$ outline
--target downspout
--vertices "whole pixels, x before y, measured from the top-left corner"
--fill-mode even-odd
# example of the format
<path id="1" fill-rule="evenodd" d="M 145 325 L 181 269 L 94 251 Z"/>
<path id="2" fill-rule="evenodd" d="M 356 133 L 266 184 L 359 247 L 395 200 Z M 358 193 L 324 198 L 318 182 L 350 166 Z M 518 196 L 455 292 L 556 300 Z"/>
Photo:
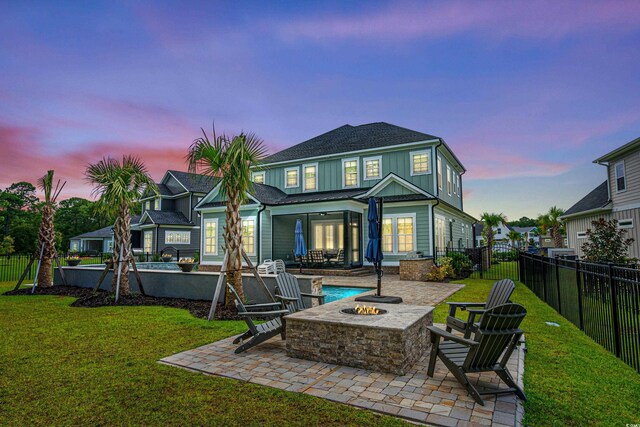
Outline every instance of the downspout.
<path id="1" fill-rule="evenodd" d="M 258 240 L 257 238 L 256 259 L 256 263 L 258 266 L 261 262 L 261 245 L 262 241 L 261 228 L 261 216 L 262 212 L 264 212 L 266 208 L 266 205 L 262 205 L 262 206 L 259 210 L 257 216 L 257 232 Z"/>
<path id="2" fill-rule="evenodd" d="M 435 190 L 436 198 L 436 203 L 431 205 L 431 219 L 432 217 L 431 226 L 431 235 L 432 255 L 435 263 L 436 257 L 436 247 L 435 224 L 435 212 L 434 208 L 440 203 L 439 194 L 439 187 L 440 183 L 438 182 L 437 157 L 438 147 L 442 145 L 443 143 L 441 138 L 438 138 L 438 144 L 434 148 L 434 162 L 436 166 L 435 170 L 436 180 Z"/>

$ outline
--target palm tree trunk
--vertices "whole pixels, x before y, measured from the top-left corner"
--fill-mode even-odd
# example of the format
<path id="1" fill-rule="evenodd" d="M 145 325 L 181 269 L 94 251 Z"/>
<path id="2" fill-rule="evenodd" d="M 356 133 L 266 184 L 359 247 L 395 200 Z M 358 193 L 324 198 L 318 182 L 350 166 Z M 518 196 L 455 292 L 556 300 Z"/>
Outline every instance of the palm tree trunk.
<path id="1" fill-rule="evenodd" d="M 564 247 L 563 246 L 563 239 L 562 235 L 558 226 L 553 226 L 551 230 L 551 233 L 554 240 L 554 246 L 558 248 Z"/>
<path id="2" fill-rule="evenodd" d="M 55 244 L 55 235 L 53 217 L 54 219 L 54 212 L 53 207 L 49 204 L 45 204 L 42 211 L 42 218 L 39 231 L 39 242 L 37 252 L 38 257 L 42 248 L 41 244 L 44 244 L 44 248 L 43 257 L 38 278 L 37 286 L 45 288 L 52 286 L 52 260 L 56 253 Z"/>
<path id="3" fill-rule="evenodd" d="M 242 243 L 242 234 L 240 210 L 240 205 L 237 191 L 231 189 L 227 189 L 226 225 L 224 234 L 225 238 L 226 247 L 229 254 L 227 266 L 227 280 L 233 287 L 241 299 L 244 298 L 242 282 L 242 257 L 241 253 Z M 234 298 L 227 289 L 226 306 L 230 308 L 235 307 L 234 302 Z"/>
<path id="4" fill-rule="evenodd" d="M 127 203 L 122 203 L 119 209 L 119 213 L 114 228 L 114 252 L 113 256 L 114 264 L 114 273 L 112 281 L 112 292 L 116 292 L 117 282 L 117 273 L 119 264 L 121 269 L 120 290 L 121 296 L 130 294 L 129 277 L 129 262 L 131 258 L 131 243 L 130 220 L 130 211 Z M 120 251 L 123 247 L 122 254 L 124 254 L 120 260 Z"/>

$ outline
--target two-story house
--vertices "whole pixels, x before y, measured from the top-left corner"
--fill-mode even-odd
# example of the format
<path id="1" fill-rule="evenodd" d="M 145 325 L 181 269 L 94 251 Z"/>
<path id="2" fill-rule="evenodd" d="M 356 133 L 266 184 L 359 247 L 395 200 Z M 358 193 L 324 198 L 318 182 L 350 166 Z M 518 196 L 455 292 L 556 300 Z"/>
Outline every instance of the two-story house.
<path id="1" fill-rule="evenodd" d="M 615 218 L 618 222 L 619 228 L 626 229 L 628 237 L 634 238 L 634 242 L 629 249 L 629 257 L 640 257 L 640 234 L 637 229 L 640 224 L 640 137 L 598 158 L 593 162 L 607 167 L 607 179 L 588 194 L 568 209 L 561 218 L 565 221 L 568 247 L 574 249 L 579 257 L 583 255 L 581 247 L 586 241 L 587 237 L 586 230 L 592 228 L 592 222 L 601 218 L 608 220 Z"/>
<path id="2" fill-rule="evenodd" d="M 493 227 L 493 239 L 494 243 L 500 242 L 509 243 L 508 234 L 512 229 L 506 224 L 500 221 L 497 226 Z M 485 223 L 480 223 L 475 225 L 475 233 L 476 247 L 481 247 L 486 245 L 483 234 Z"/>
<path id="3" fill-rule="evenodd" d="M 158 184 L 159 195 L 144 194 L 141 199 L 142 207 L 140 219 L 137 223 L 132 223 L 132 240 L 134 248 L 139 248 L 145 253 L 159 253 L 168 248 L 172 248 L 180 252 L 181 256 L 192 256 L 200 248 L 201 232 L 200 212 L 194 210 L 195 206 L 215 185 L 216 179 L 212 177 L 173 170 L 168 170 Z"/>
<path id="4" fill-rule="evenodd" d="M 344 269 L 365 266 L 364 253 L 368 240 L 367 225 L 367 202 L 369 197 L 382 198 L 384 203 L 383 216 L 383 265 L 395 266 L 411 252 L 421 252 L 423 256 L 433 256 L 437 247 L 473 247 L 472 224 L 477 221 L 463 211 L 462 179 L 465 169 L 457 157 L 441 138 L 385 123 L 372 123 L 358 126 L 346 125 L 310 139 L 269 156 L 253 173 L 254 191 L 249 195 L 250 201 L 241 208 L 244 249 L 253 260 L 278 259 L 293 262 L 295 222 L 301 219 L 307 248 L 328 251 L 342 250 Z M 201 266 L 220 266 L 224 256 L 223 228 L 225 220 L 225 204 L 217 186 L 194 209 L 201 213 L 200 226 L 202 231 Z"/>

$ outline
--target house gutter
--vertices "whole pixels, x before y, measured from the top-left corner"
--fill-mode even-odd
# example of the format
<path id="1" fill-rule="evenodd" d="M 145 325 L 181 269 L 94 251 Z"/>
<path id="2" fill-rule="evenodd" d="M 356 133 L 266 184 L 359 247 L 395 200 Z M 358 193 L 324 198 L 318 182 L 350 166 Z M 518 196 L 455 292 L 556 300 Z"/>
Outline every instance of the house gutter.
<path id="1" fill-rule="evenodd" d="M 437 157 L 438 147 L 443 144 L 442 138 L 438 138 L 438 144 L 434 148 L 434 162 L 436 165 L 436 172 L 435 170 L 436 178 L 435 192 L 436 196 L 436 203 L 431 205 L 431 238 L 432 254 L 434 262 L 435 262 L 437 254 L 436 251 L 435 225 L 435 207 L 440 204 L 439 193 L 439 182 L 437 182 L 438 171 L 437 168 Z"/>
<path id="2" fill-rule="evenodd" d="M 261 213 L 265 211 L 267 206 L 263 204 L 262 203 L 262 207 L 258 210 L 257 219 L 257 236 L 258 234 L 256 253 L 257 258 L 256 261 L 256 265 L 259 265 L 261 262 L 261 245 L 262 241 L 261 230 Z"/>

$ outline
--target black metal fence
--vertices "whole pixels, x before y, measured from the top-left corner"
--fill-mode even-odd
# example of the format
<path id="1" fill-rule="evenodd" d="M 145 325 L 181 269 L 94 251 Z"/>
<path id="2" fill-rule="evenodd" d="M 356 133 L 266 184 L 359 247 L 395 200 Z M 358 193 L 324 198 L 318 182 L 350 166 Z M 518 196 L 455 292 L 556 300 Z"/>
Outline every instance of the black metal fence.
<path id="1" fill-rule="evenodd" d="M 520 281 L 528 287 L 540 298 L 593 339 L 635 369 L 640 373 L 640 269 L 610 264 L 598 264 L 547 257 L 520 252 L 519 260 L 520 268 Z"/>
<path id="2" fill-rule="evenodd" d="M 18 254 L 0 256 L 0 282 L 17 282 L 31 261 L 32 255 Z M 138 262 L 158 262 L 169 261 L 165 255 L 171 255 L 170 261 L 176 262 L 182 258 L 197 258 L 198 254 L 196 250 L 168 250 L 163 253 L 135 253 L 135 260 Z M 87 255 L 79 255 L 80 261 L 80 265 L 103 264 L 105 260 L 111 257 L 110 253 L 105 254 Z M 25 277 L 25 283 L 32 283 L 28 280 L 33 280 L 37 269 L 37 259 L 35 259 Z M 68 265 L 67 258 L 68 254 L 59 254 L 61 265 L 65 266 Z M 55 267 L 55 263 L 51 268 Z"/>
<path id="3" fill-rule="evenodd" d="M 459 256 L 458 254 L 466 256 L 470 262 L 470 277 L 483 279 L 498 280 L 505 278 L 510 278 L 516 281 L 519 277 L 518 249 L 505 244 L 496 244 L 491 249 L 487 246 L 475 248 L 437 248 L 435 260 L 437 264 L 442 257 L 455 257 Z"/>

